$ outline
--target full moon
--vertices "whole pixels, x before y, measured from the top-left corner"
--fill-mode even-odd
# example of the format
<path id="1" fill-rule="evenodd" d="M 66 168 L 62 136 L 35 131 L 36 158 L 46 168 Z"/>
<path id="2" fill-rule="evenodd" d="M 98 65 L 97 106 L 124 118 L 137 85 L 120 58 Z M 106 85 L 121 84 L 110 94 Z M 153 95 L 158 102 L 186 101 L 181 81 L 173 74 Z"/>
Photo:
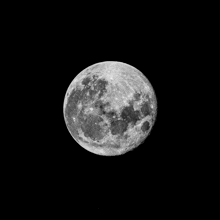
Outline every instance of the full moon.
<path id="1" fill-rule="evenodd" d="M 68 87 L 64 99 L 63 113 L 67 129 L 72 137 L 79 145 L 90 152 L 102 155 L 115 155 L 122 154 L 135 149 L 146 141 L 156 121 L 156 98 L 155 93 L 151 84 L 145 75 L 140 71 L 134 67 L 128 64 L 120 62 L 107 61 L 94 64 L 81 71 L 73 80 Z"/>

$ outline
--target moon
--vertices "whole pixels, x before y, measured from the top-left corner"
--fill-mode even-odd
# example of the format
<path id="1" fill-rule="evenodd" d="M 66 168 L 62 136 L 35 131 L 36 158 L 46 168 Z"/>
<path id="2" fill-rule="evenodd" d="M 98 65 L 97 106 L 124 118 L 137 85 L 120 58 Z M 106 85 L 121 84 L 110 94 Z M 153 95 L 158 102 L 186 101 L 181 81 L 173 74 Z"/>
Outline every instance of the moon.
<path id="1" fill-rule="evenodd" d="M 91 65 L 80 72 L 72 81 L 68 87 L 65 95 L 63 107 L 63 113 L 66 126 L 70 134 L 79 145 L 91 152 L 102 155 L 113 155 L 122 154 L 134 149 L 146 140 L 152 129 L 156 120 L 157 105 L 155 93 L 152 86 L 149 81 L 143 73 L 131 65 L 122 62 L 112 61 L 106 61 Z M 132 118 L 130 114 L 125 114 L 125 108 L 130 109 L 138 116 L 135 121 L 129 120 Z M 104 103 L 104 111 L 97 103 Z M 100 89 L 95 89 L 100 84 Z M 103 94 L 99 96 L 103 89 Z M 119 125 L 113 127 L 115 123 Z M 85 84 L 88 80 L 89 84 Z M 101 87 L 101 83 L 105 85 Z M 114 116 L 110 116 L 113 112 Z"/>

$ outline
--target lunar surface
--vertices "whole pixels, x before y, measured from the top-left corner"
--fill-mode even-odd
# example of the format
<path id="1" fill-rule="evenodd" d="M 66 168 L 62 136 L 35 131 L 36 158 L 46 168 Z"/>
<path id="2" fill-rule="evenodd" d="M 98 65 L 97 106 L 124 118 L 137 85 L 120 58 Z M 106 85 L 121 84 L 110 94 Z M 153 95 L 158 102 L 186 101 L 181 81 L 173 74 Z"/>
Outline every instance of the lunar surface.
<path id="1" fill-rule="evenodd" d="M 156 97 L 152 87 L 145 75 L 135 68 L 127 64 L 119 62 L 103 62 L 92 65 L 86 68 L 74 78 L 67 90 L 64 101 L 64 116 L 67 128 L 74 139 L 84 148 L 92 152 L 103 155 L 114 155 L 122 153 L 135 148 L 145 141 L 153 126 L 156 118 Z"/>

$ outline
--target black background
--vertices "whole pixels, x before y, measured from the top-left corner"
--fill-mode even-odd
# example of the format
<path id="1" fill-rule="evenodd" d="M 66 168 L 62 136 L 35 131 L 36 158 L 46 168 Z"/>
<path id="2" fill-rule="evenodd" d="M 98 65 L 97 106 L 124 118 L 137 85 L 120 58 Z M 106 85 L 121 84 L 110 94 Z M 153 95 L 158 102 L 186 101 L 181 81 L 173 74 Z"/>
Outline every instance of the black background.
<path id="1" fill-rule="evenodd" d="M 109 37 L 109 33 L 83 33 L 73 30 L 66 30 L 65 26 L 52 31 L 44 44 L 43 55 L 43 70 L 40 76 L 43 82 L 40 87 L 48 98 L 44 103 L 46 107 L 42 112 L 44 120 L 40 130 L 39 140 L 41 144 L 36 147 L 39 159 L 37 168 L 50 184 L 48 188 L 58 187 L 63 189 L 58 193 L 70 194 L 74 195 L 80 192 L 89 200 L 98 196 L 97 205 L 103 205 L 102 201 L 107 195 L 117 193 L 122 194 L 126 199 L 139 194 L 145 196 L 154 189 L 154 193 L 167 193 L 167 188 L 176 188 L 176 182 L 182 181 L 181 171 L 187 164 L 184 157 L 186 148 L 184 140 L 187 132 L 180 128 L 185 123 L 182 111 L 183 104 L 180 100 L 184 91 L 180 91 L 184 74 L 184 65 L 182 47 L 178 41 L 170 36 L 172 32 L 167 36 L 162 33 L 153 34 L 136 32 L 136 36 L 122 35 L 113 32 Z M 63 116 L 63 103 L 65 94 L 69 85 L 79 72 L 91 65 L 103 61 L 120 61 L 131 65 L 137 68 L 145 75 L 152 85 L 156 95 L 158 109 L 156 122 L 150 134 L 142 144 L 133 150 L 118 156 L 101 156 L 90 152 L 81 147 L 71 136 L 66 127 Z"/>
<path id="2" fill-rule="evenodd" d="M 186 91 L 189 78 L 185 76 L 193 60 L 193 50 L 189 48 L 190 43 L 181 20 L 175 23 L 173 19 L 162 20 L 147 19 L 141 25 L 123 20 L 117 27 L 113 24 L 104 24 L 99 20 L 93 24 L 88 24 L 72 19 L 68 23 L 68 14 L 62 19 L 58 17 L 50 17 L 45 20 L 35 22 L 25 39 L 27 46 L 25 50 L 27 56 L 26 69 L 32 73 L 27 75 L 26 80 L 31 83 L 31 93 L 28 93 L 28 115 L 30 122 L 30 127 L 26 128 L 25 141 L 25 146 L 20 149 L 24 155 L 23 174 L 28 176 L 29 183 L 26 187 L 36 186 L 35 191 L 36 195 L 41 195 L 47 203 L 57 203 L 70 208 L 73 200 L 87 206 L 98 207 L 110 203 L 118 208 L 122 203 L 127 203 L 128 210 L 137 199 L 143 201 L 150 196 L 153 204 L 157 204 L 157 197 L 165 204 L 172 191 L 172 199 L 176 199 L 175 189 L 180 194 L 187 193 L 187 183 L 183 176 L 190 175 L 189 166 L 192 162 L 194 156 L 191 151 L 191 142 L 186 141 L 188 121 L 184 113 L 190 110 L 184 104 L 185 100 L 193 98 Z M 84 69 L 93 64 L 105 61 L 117 61 L 126 63 L 140 70 L 150 82 L 155 92 L 157 100 L 157 119 L 150 134 L 142 144 L 133 150 L 121 155 L 113 156 L 101 156 L 90 152 L 81 147 L 71 136 L 65 124 L 63 113 L 63 104 L 67 88 L 75 77 Z M 185 186 L 180 193 L 179 187 Z"/>

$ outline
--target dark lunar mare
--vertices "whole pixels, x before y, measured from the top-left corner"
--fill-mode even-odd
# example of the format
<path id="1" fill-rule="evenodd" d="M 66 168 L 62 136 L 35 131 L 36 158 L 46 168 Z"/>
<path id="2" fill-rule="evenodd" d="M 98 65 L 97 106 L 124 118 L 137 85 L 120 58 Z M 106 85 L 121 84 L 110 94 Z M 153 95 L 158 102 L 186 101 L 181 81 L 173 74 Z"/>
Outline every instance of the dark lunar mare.
<path id="1" fill-rule="evenodd" d="M 104 109 L 110 105 L 110 103 L 104 103 L 100 100 L 98 100 L 95 104 L 96 107 L 100 109 L 100 114 L 105 116 L 108 120 L 110 123 L 110 130 L 113 135 L 118 135 L 122 136 L 127 130 L 129 125 L 134 126 L 137 122 L 141 120 L 145 117 L 151 114 L 150 106 L 150 102 L 149 97 L 144 97 L 147 99 L 146 100 L 142 105 L 139 111 L 134 109 L 134 104 L 135 102 L 140 100 L 141 94 L 139 93 L 135 93 L 133 98 L 129 103 L 129 105 L 124 107 L 121 112 L 119 117 L 115 111 L 112 111 L 108 112 Z"/>
<path id="2" fill-rule="evenodd" d="M 85 108 L 85 104 L 95 99 L 95 96 L 98 92 L 98 98 L 101 98 L 106 91 L 106 87 L 108 83 L 106 80 L 102 79 L 96 79 L 98 78 L 93 76 L 92 78 L 88 77 L 84 78 L 81 85 L 85 85 L 83 89 L 75 88 L 70 95 L 68 99 L 67 105 L 65 110 L 65 114 L 68 122 L 69 127 L 73 126 L 72 121 L 72 116 L 77 116 L 78 122 L 77 127 L 79 128 L 80 127 L 84 133 L 85 136 L 93 139 L 100 138 L 101 130 L 102 130 L 99 124 L 104 119 L 100 118 L 102 117 L 89 115 L 90 116 L 85 116 L 84 112 Z M 77 107 L 77 106 L 80 102 L 82 103 L 82 108 L 80 112 Z M 76 130 L 72 128 L 69 130 L 73 130 L 75 131 Z"/>
<path id="3" fill-rule="evenodd" d="M 68 99 L 66 108 L 65 113 L 68 120 L 71 124 L 72 119 L 71 118 L 73 115 L 78 117 L 78 125 L 83 131 L 85 136 L 94 139 L 98 139 L 102 137 L 101 133 L 102 130 L 99 123 L 103 121 L 102 116 L 106 117 L 110 123 L 110 130 L 113 135 L 117 135 L 122 136 L 127 130 L 129 124 L 134 125 L 139 121 L 151 113 L 150 105 L 150 101 L 149 97 L 146 97 L 146 101 L 142 105 L 140 110 L 135 110 L 133 106 L 135 101 L 139 101 L 142 94 L 136 92 L 133 97 L 133 98 L 129 103 L 129 105 L 124 107 L 119 115 L 114 111 L 106 111 L 106 107 L 110 106 L 110 103 L 105 103 L 99 99 L 107 92 L 106 85 L 107 87 L 108 83 L 105 79 L 99 79 L 95 76 L 90 77 L 83 78 L 82 84 L 84 87 L 83 89 L 75 88 L 72 92 Z M 84 116 L 85 103 L 93 100 L 95 101 L 94 106 L 96 108 L 99 110 L 99 116 Z M 144 131 L 146 131 L 150 128 L 147 122 L 143 124 L 142 129 Z M 77 105 L 81 102 L 83 106 L 80 112 L 78 112 Z M 94 100 L 94 98 L 97 93 L 99 93 L 97 101 Z M 72 129 L 76 132 L 76 129 Z"/>
<path id="4" fill-rule="evenodd" d="M 135 110 L 134 107 L 134 102 L 140 100 L 141 94 L 139 93 L 135 93 L 132 100 L 129 102 L 129 106 L 124 107 L 121 112 L 120 118 L 117 118 L 117 119 L 116 123 L 114 120 L 113 125 L 111 128 L 114 130 L 112 130 L 116 135 L 118 131 L 119 135 L 123 135 L 124 132 L 127 131 L 129 124 L 132 126 L 134 126 L 137 122 L 141 120 L 145 117 L 151 114 L 148 100 L 143 103 L 140 110 Z"/>
<path id="5" fill-rule="evenodd" d="M 78 110 L 77 107 L 77 106 L 81 100 L 82 103 L 85 103 L 93 100 L 95 95 L 99 92 L 100 92 L 99 97 L 103 97 L 101 96 L 107 91 L 106 89 L 106 85 L 109 83 L 106 81 L 101 79 L 97 80 L 97 77 L 92 76 L 94 77 L 92 79 L 89 77 L 83 79 L 82 83 L 84 86 L 84 88 L 82 90 L 78 88 L 75 88 L 72 92 L 68 98 L 68 100 L 65 112 L 66 116 L 71 117 L 72 115 L 76 115 Z M 90 88 L 94 85 L 94 89 Z M 89 92 L 88 96 L 87 93 L 87 92 Z"/>
<path id="6" fill-rule="evenodd" d="M 150 127 L 150 123 L 147 121 L 145 121 L 142 125 L 141 130 L 144 132 L 148 131 Z"/>

